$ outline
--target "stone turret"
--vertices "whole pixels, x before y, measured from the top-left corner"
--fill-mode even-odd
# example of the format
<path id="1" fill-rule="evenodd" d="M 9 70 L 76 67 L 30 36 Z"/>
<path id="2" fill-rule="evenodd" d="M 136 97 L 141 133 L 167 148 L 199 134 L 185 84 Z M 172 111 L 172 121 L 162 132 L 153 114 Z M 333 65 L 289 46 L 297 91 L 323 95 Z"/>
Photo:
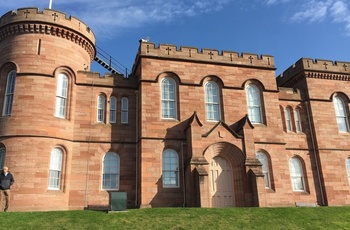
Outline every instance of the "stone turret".
<path id="1" fill-rule="evenodd" d="M 12 62 L 17 65 L 17 73 L 28 73 L 48 75 L 53 75 L 54 70 L 60 66 L 66 66 L 70 68 L 75 72 L 79 70 L 88 70 L 91 62 L 95 56 L 95 37 L 92 31 L 83 22 L 72 16 L 67 18 L 66 14 L 55 10 L 47 9 L 40 11 L 36 8 L 22 8 L 20 9 L 11 11 L 7 13 L 0 18 L 0 66 L 7 62 Z"/>

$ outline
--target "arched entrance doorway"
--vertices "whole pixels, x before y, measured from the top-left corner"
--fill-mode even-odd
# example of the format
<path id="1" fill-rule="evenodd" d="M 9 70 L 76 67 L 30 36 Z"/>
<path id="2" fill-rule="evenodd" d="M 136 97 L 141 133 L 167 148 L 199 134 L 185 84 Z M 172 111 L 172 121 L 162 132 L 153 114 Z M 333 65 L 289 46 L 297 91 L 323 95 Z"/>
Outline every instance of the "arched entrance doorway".
<path id="1" fill-rule="evenodd" d="M 222 157 L 217 156 L 212 159 L 210 163 L 210 179 L 211 201 L 212 207 L 230 207 L 234 206 L 234 195 L 233 186 L 232 171 L 232 167 L 228 160 Z"/>

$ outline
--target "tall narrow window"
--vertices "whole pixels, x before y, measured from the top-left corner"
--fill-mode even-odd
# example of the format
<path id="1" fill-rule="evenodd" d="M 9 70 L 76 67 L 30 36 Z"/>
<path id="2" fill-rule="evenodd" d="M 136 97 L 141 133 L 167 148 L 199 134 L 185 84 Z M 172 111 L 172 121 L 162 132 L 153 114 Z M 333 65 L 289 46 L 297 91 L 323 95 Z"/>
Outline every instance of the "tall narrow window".
<path id="1" fill-rule="evenodd" d="M 163 187 L 179 187 L 179 163 L 178 154 L 175 150 L 171 149 L 167 149 L 163 152 L 162 161 L 162 173 Z"/>
<path id="2" fill-rule="evenodd" d="M 219 99 L 220 101 L 219 90 L 218 85 L 214 82 L 209 82 L 211 81 L 207 82 L 205 86 L 206 106 L 206 117 L 208 121 L 219 121 L 220 119 L 220 106 Z"/>
<path id="3" fill-rule="evenodd" d="M 305 189 L 304 180 L 302 163 L 301 162 L 298 158 L 294 157 L 290 159 L 289 164 L 290 168 L 290 172 L 292 184 L 293 191 L 304 191 Z"/>
<path id="4" fill-rule="evenodd" d="M 121 123 L 126 124 L 128 123 L 128 106 L 129 108 L 128 98 L 124 97 L 123 97 L 121 101 Z"/>
<path id="5" fill-rule="evenodd" d="M 262 115 L 261 100 L 260 95 L 260 91 L 257 86 L 253 85 L 254 84 L 249 84 L 246 89 L 247 91 L 248 112 L 248 116 L 251 122 L 254 123 L 263 123 Z"/>
<path id="6" fill-rule="evenodd" d="M 57 80 L 56 99 L 55 112 L 55 116 L 58 117 L 62 118 L 66 118 L 67 97 L 68 91 L 68 77 L 64 74 L 59 74 Z"/>
<path id="7" fill-rule="evenodd" d="M 109 190 L 118 190 L 119 188 L 119 183 L 120 163 L 120 159 L 118 155 L 116 153 L 112 152 L 108 152 L 104 157 L 103 162 L 102 189 Z"/>
<path id="8" fill-rule="evenodd" d="M 116 113 L 117 105 L 117 101 L 116 97 L 112 96 L 110 99 L 110 115 L 109 120 L 110 118 L 110 123 L 116 123 Z"/>
<path id="9" fill-rule="evenodd" d="M 291 117 L 291 113 L 289 108 L 286 108 L 285 110 L 286 126 L 287 132 L 291 132 L 292 130 L 292 124 Z"/>
<path id="10" fill-rule="evenodd" d="M 4 146 L 0 145 L 0 169 L 2 169 L 4 167 L 5 163 L 6 150 Z"/>
<path id="11" fill-rule="evenodd" d="M 295 109 L 294 111 L 295 119 L 296 131 L 298 132 L 302 132 L 302 128 L 301 123 L 300 113 L 299 109 Z"/>
<path id="12" fill-rule="evenodd" d="M 347 174 L 349 186 L 350 184 L 350 157 L 346 159 L 346 164 Z"/>
<path id="13" fill-rule="evenodd" d="M 8 74 L 7 79 L 7 84 L 5 94 L 3 110 L 3 116 L 6 116 L 11 115 L 12 111 L 13 100 L 14 96 L 14 92 L 16 75 L 16 71 L 14 70 L 13 70 Z"/>
<path id="14" fill-rule="evenodd" d="M 334 106 L 336 115 L 336 119 L 339 131 L 342 132 L 348 132 L 349 130 L 348 122 L 347 117 L 347 111 L 345 108 L 344 102 L 340 97 L 336 96 L 333 99 Z"/>
<path id="15" fill-rule="evenodd" d="M 105 97 L 104 95 L 100 95 L 98 96 L 97 111 L 97 122 L 105 122 Z"/>
<path id="16" fill-rule="evenodd" d="M 256 155 L 257 159 L 262 163 L 262 171 L 264 175 L 264 179 L 265 185 L 266 188 L 270 188 L 270 181 L 269 168 L 268 159 L 266 155 L 262 152 L 257 152 Z"/>
<path id="17" fill-rule="evenodd" d="M 63 156 L 63 151 L 59 148 L 54 148 L 51 152 L 50 166 L 49 177 L 48 189 L 58 190 L 60 189 L 61 179 L 62 162 Z"/>
<path id="18" fill-rule="evenodd" d="M 176 85 L 173 79 L 168 78 L 164 78 L 161 82 L 161 106 L 162 118 L 169 119 L 176 119 Z"/>

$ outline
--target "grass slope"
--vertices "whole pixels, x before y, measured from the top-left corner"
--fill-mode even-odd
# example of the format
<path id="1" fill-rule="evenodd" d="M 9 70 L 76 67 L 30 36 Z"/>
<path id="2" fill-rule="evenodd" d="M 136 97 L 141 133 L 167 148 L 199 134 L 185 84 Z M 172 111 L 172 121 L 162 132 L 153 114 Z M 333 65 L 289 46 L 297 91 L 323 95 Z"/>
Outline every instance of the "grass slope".
<path id="1" fill-rule="evenodd" d="M 34 229 L 38 230 L 51 229 L 159 229 L 169 229 L 173 230 L 192 229 L 289 229 L 350 229 L 350 207 L 320 207 L 318 208 L 237 208 L 221 209 L 175 208 L 153 209 L 137 209 L 126 212 L 118 213 L 110 213 L 95 211 L 70 211 L 19 213 L 0 213 L 0 229 Z"/>

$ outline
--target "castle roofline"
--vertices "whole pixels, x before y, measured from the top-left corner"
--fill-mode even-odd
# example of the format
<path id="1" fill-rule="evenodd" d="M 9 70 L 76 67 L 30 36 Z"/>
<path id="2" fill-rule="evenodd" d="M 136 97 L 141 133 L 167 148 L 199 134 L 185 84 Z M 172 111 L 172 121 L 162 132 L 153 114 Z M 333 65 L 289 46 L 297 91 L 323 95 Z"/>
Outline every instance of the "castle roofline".
<path id="1" fill-rule="evenodd" d="M 12 10 L 4 14 L 0 19 L 0 28 L 10 24 L 13 24 L 27 22 L 45 22 L 45 23 L 58 25 L 67 28 L 69 28 L 80 33 L 87 38 L 93 43 L 95 43 L 95 36 L 93 32 L 84 22 L 73 16 L 68 16 L 64 13 L 56 10 L 50 9 L 46 9 L 46 8 L 42 11 L 39 10 L 39 8 L 31 7 L 25 8 L 20 8 L 16 10 Z"/>
<path id="2" fill-rule="evenodd" d="M 305 77 L 314 78 L 328 79 L 339 80 L 343 80 L 350 81 L 350 62 L 340 61 L 336 61 L 320 59 L 305 58 L 301 58 L 294 64 L 277 77 L 277 82 L 279 86 L 289 86 L 289 82 L 291 82 L 294 78 L 299 76 L 300 74 L 305 73 Z"/>
<path id="3" fill-rule="evenodd" d="M 165 44 L 160 44 L 156 47 L 155 43 L 147 42 L 140 42 L 138 56 L 141 56 L 165 59 L 175 59 L 196 62 L 205 62 L 210 63 L 232 65 L 249 67 L 270 69 L 275 71 L 274 58 L 272 55 L 261 55 L 250 53 L 243 52 L 241 54 L 237 52 L 224 50 L 220 52 L 215 49 L 210 49 L 204 48 L 200 50 L 197 47 L 181 46 L 179 48 L 175 45 Z"/>

